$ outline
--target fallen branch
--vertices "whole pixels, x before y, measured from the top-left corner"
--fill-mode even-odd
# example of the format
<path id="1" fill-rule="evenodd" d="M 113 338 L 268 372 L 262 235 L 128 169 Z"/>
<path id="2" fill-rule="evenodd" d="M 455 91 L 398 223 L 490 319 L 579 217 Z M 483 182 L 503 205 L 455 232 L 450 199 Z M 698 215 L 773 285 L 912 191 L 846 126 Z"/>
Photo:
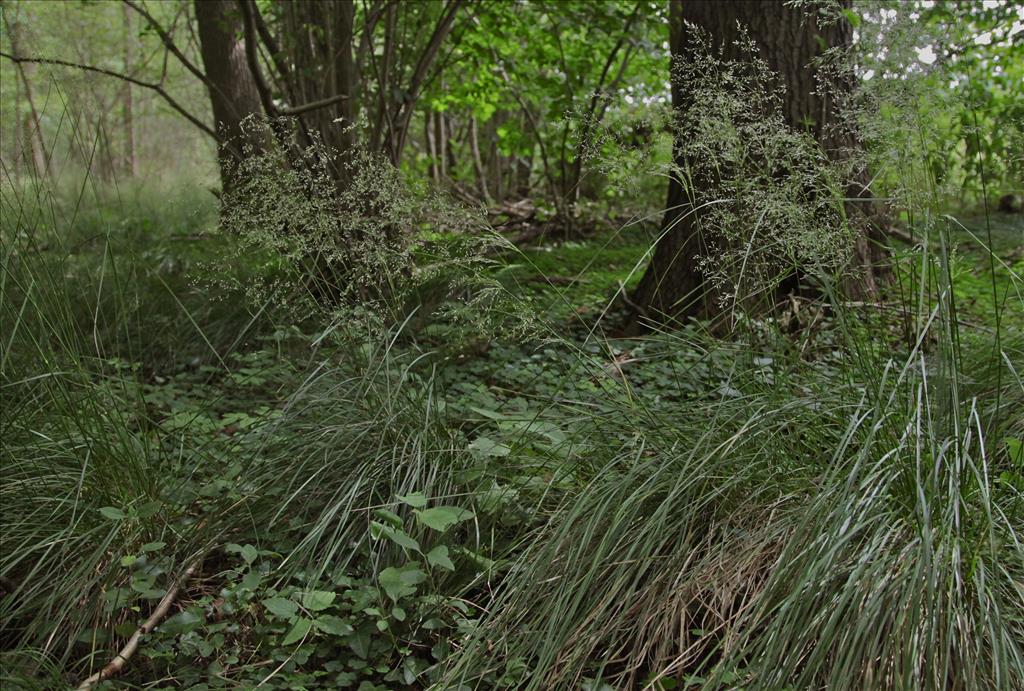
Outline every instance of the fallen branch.
<path id="1" fill-rule="evenodd" d="M 185 571 L 180 578 L 167 592 L 149 617 L 136 631 L 112 660 L 99 671 L 87 678 L 77 687 L 77 691 L 87 691 L 100 682 L 119 674 L 138 649 L 142 636 L 149 633 L 159 625 L 167 615 L 178 594 L 182 585 L 190 579 L 203 559 L 199 558 L 189 567 Z"/>

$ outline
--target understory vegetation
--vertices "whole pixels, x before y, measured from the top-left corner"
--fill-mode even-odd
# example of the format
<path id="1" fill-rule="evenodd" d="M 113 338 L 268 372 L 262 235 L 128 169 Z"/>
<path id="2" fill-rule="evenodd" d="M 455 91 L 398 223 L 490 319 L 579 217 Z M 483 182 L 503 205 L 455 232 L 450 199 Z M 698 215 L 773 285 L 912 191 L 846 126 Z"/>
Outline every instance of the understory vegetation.
<path id="1" fill-rule="evenodd" d="M 709 50 L 700 73 L 729 75 L 700 85 L 707 130 L 689 144 L 702 164 L 680 170 L 666 149 L 648 161 L 603 132 L 592 132 L 595 170 L 641 170 L 650 178 L 719 176 L 693 203 L 722 207 L 707 218 L 721 244 L 704 246 L 705 274 L 729 312 L 728 329 L 701 317 L 629 329 L 638 312 L 630 297 L 667 229 L 660 226 L 662 196 L 629 198 L 632 181 L 604 181 L 615 192 L 573 205 L 573 220 L 519 242 L 531 218 L 506 227 L 455 191 L 365 148 L 345 153 L 345 185 L 328 170 L 334 149 L 297 146 L 247 158 L 218 199 L 196 180 L 108 181 L 70 167 L 68 175 L 5 175 L 0 187 L 0 682 L 6 688 L 217 688 L 488 689 L 992 689 L 1024 689 L 1024 215 L 995 210 L 1002 192 L 1018 193 L 1020 159 L 976 135 L 973 151 L 949 133 L 950 113 L 972 112 L 925 76 L 879 87 L 850 106 L 867 151 L 859 161 L 870 167 L 893 230 L 881 239 L 887 262 L 876 300 L 852 295 L 847 181 L 810 136 L 787 126 L 767 89 L 765 111 L 747 110 L 767 66 L 745 72 Z M 781 295 L 773 310 L 755 309 L 748 295 Z M 955 165 L 939 166 L 932 142 L 946 143 Z M 815 290 L 777 291 L 796 273 Z"/>

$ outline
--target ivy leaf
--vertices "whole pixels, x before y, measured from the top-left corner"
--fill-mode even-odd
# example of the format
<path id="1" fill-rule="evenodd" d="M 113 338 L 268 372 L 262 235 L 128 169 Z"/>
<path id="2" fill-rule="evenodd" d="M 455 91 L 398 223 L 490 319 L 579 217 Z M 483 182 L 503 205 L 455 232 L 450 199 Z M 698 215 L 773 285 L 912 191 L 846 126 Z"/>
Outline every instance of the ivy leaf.
<path id="1" fill-rule="evenodd" d="M 424 525 L 440 532 L 445 532 L 455 524 L 469 519 L 474 516 L 473 512 L 458 507 L 446 506 L 440 506 L 416 512 L 418 520 Z"/>
<path id="2" fill-rule="evenodd" d="M 429 551 L 426 555 L 427 562 L 432 566 L 436 566 L 450 571 L 454 571 L 455 567 L 449 556 L 449 551 L 447 546 L 443 545 L 438 545 Z"/>
<path id="3" fill-rule="evenodd" d="M 418 564 L 414 562 L 400 568 L 388 567 L 379 573 L 378 580 L 380 585 L 391 600 L 397 601 L 406 596 L 415 593 L 416 586 L 427 579 L 427 574 L 418 568 Z"/>
<path id="4" fill-rule="evenodd" d="M 291 620 L 297 615 L 297 604 L 284 598 L 271 598 L 262 601 L 263 606 L 277 618 L 284 620 Z"/>
<path id="5" fill-rule="evenodd" d="M 307 609 L 314 612 L 321 611 L 329 607 L 334 601 L 336 597 L 336 593 L 327 591 L 309 591 L 303 597 L 303 606 Z"/>
<path id="6" fill-rule="evenodd" d="M 292 645 L 305 637 L 309 632 L 312 626 L 312 621 L 305 618 L 299 618 L 291 629 L 282 641 L 283 646 Z"/>

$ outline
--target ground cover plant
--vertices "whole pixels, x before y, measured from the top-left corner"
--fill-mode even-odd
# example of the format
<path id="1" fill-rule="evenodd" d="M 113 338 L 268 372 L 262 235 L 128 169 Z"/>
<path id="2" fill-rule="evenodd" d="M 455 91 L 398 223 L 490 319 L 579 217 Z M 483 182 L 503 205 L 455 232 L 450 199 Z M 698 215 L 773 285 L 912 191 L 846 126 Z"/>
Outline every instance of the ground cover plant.
<path id="1" fill-rule="evenodd" d="M 657 2 L 101 2 L 76 5 L 3 0 L 0 246 L 0 680 L 5 688 L 556 689 L 1024 689 L 1024 227 L 1020 149 L 1023 15 L 1013 3 Z"/>

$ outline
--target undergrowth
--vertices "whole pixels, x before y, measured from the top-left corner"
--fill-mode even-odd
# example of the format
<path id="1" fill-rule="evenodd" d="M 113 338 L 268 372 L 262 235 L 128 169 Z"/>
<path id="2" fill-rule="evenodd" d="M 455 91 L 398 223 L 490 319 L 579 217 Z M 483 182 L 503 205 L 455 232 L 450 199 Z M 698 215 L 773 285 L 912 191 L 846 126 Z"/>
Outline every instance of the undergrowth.
<path id="1" fill-rule="evenodd" d="M 460 214 L 449 225 L 395 175 L 387 227 L 363 228 L 361 216 L 321 217 L 343 205 L 332 190 L 282 211 L 270 198 L 225 223 L 235 234 L 214 233 L 214 200 L 185 192 L 172 204 L 94 187 L 5 181 L 0 236 L 1 392 L 0 679 L 13 687 L 52 688 L 77 683 L 106 664 L 175 585 L 182 585 L 168 618 L 147 634 L 117 684 L 150 688 L 720 689 L 1019 688 L 1024 675 L 1024 421 L 1022 259 L 1014 231 L 945 214 L 939 188 L 900 197 L 911 243 L 892 246 L 893 278 L 878 304 L 794 300 L 786 313 L 769 318 L 738 314 L 735 334 L 713 338 L 701 324 L 633 339 L 610 338 L 601 329 L 650 249 L 636 228 L 552 249 L 515 251 L 495 238 L 463 238 L 479 229 Z M 407 233 L 353 273 L 342 232 Z M 334 254 L 301 236 L 301 220 L 324 223 Z M 323 286 L 306 282 L 326 267 L 330 279 L 355 281 L 324 301 Z M 274 190 L 280 168 L 251 169 L 253 189 Z M 397 288 L 354 300 L 375 271 Z"/>

